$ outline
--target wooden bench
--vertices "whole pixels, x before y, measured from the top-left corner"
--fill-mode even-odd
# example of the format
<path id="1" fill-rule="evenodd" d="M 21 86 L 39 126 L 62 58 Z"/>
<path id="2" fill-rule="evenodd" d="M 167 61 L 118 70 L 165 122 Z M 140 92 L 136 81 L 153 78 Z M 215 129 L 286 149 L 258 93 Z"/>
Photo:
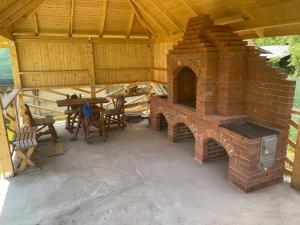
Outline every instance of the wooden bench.
<path id="1" fill-rule="evenodd" d="M 26 126 L 28 127 L 24 127 L 17 130 L 15 135 L 13 145 L 14 143 L 14 149 L 16 153 L 20 160 L 19 165 L 18 163 L 17 169 L 20 171 L 24 171 L 27 166 L 28 165 L 32 167 L 36 166 L 34 162 L 30 159 L 33 153 L 36 146 L 37 146 L 36 133 L 37 128 L 36 127 L 32 127 Z"/>

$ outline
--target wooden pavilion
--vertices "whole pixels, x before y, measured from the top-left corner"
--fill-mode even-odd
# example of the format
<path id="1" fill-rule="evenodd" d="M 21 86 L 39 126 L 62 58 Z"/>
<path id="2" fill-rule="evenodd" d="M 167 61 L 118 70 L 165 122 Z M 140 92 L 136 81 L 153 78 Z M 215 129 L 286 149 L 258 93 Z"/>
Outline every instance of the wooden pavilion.
<path id="1" fill-rule="evenodd" d="M 101 91 L 103 85 L 140 82 L 167 83 L 167 64 L 166 55 L 176 42 L 182 39 L 185 27 L 190 18 L 201 15 L 209 15 L 216 25 L 225 25 L 242 39 L 300 34 L 300 0 L 206 0 L 200 1 L 192 0 L 46 0 L 0 0 L 0 48 L 9 48 L 13 70 L 14 84 L 14 90 L 2 103 L 2 110 L 0 110 L 0 161 L 2 168 L 7 176 L 14 175 L 10 147 L 4 121 L 4 111 L 9 111 L 9 119 L 15 123 L 15 127 L 10 128 L 13 132 L 18 125 L 19 109 L 23 102 L 23 90 L 38 89 L 60 94 L 56 89 L 63 88 L 73 88 L 94 96 Z M 297 150 L 294 162 L 287 158 L 288 168 L 285 173 L 293 176 L 296 186 L 300 186 L 300 133 L 299 131 L 297 144 L 290 140 L 289 145 Z M 300 128 L 296 121 L 291 121 L 292 126 Z M 82 88 L 90 87 L 90 92 Z M 296 109 L 293 113 L 300 114 Z"/>

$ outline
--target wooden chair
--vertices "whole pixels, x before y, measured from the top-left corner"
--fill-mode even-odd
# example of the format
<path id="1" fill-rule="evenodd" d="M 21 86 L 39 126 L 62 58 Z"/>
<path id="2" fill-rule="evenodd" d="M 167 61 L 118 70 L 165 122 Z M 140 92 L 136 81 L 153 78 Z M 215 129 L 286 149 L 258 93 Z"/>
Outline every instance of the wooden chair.
<path id="1" fill-rule="evenodd" d="M 66 110 L 64 112 L 67 116 L 66 120 L 65 129 L 66 129 L 71 133 L 73 133 L 73 130 L 75 126 L 75 124 L 79 123 L 79 117 L 78 119 L 79 113 L 80 108 L 77 106 L 68 106 Z M 67 99 L 77 99 L 81 98 L 81 95 L 78 95 L 74 94 L 70 96 L 68 95 L 67 94 Z"/>
<path id="2" fill-rule="evenodd" d="M 125 99 L 123 95 L 119 95 L 116 100 L 115 105 L 114 103 L 115 108 L 113 109 L 109 109 L 105 110 L 105 120 L 107 127 L 108 131 L 109 130 L 111 125 L 114 124 L 116 124 L 118 128 L 122 128 L 123 130 L 126 126 L 125 121 Z"/>
<path id="3" fill-rule="evenodd" d="M 25 105 L 25 119 L 24 123 L 29 126 L 33 127 L 37 127 L 36 135 L 37 139 L 42 136 L 50 134 L 53 142 L 56 142 L 57 137 L 58 139 L 57 133 L 54 127 L 55 120 L 51 117 L 36 119 L 34 119 L 28 105 L 26 103 Z M 44 130 L 44 131 L 41 130 L 45 129 Z"/>
<path id="4" fill-rule="evenodd" d="M 84 118 L 84 123 L 83 121 L 84 126 L 85 140 L 87 143 L 88 141 L 91 137 L 96 136 L 93 134 L 97 133 L 100 135 L 98 136 L 103 136 L 105 141 L 108 135 L 104 117 L 104 111 L 105 111 L 103 107 L 99 107 L 96 105 L 92 105 L 92 111 L 91 115 L 87 118 Z M 96 128 L 96 130 L 92 130 L 92 127 Z"/>
<path id="5" fill-rule="evenodd" d="M 17 130 L 14 139 L 13 143 L 16 154 L 20 160 L 18 165 L 17 168 L 19 171 L 24 171 L 27 166 L 36 167 L 36 164 L 32 161 L 31 157 L 37 145 L 36 136 L 36 132 L 37 128 L 35 127 L 25 127 Z"/>

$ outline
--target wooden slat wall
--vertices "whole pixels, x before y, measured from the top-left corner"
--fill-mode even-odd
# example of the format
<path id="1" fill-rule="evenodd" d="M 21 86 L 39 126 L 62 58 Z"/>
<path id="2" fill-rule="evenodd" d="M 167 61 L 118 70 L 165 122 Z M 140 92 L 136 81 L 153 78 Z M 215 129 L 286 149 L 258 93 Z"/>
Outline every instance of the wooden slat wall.
<path id="1" fill-rule="evenodd" d="M 140 81 L 148 81 L 152 79 L 153 57 L 153 44 L 94 44 L 94 54 L 95 76 L 95 80 L 96 84 L 113 83 L 122 83 Z"/>
<path id="2" fill-rule="evenodd" d="M 154 74 L 153 81 L 159 82 L 162 83 L 166 83 L 167 81 L 167 60 L 166 56 L 167 56 L 169 50 L 172 49 L 172 48 L 175 43 L 173 42 L 165 42 L 163 43 L 155 43 L 154 46 Z"/>
<path id="3" fill-rule="evenodd" d="M 46 87 L 61 86 L 84 85 L 90 84 L 90 80 L 88 75 L 87 60 L 85 56 L 86 45 L 85 43 L 63 42 L 36 42 L 18 42 L 17 45 L 18 60 L 22 87 Z"/>
<path id="4" fill-rule="evenodd" d="M 117 83 L 121 83 L 141 81 L 148 81 L 153 80 L 154 48 L 154 44 L 136 43 L 107 44 L 80 42 L 61 41 L 57 42 L 51 41 L 32 41 L 21 42 L 16 43 L 17 49 L 21 82 L 23 88 L 52 87 L 84 86 L 89 85 L 94 85 L 90 82 L 94 80 L 90 78 L 89 67 L 89 61 L 93 55 L 95 74 L 95 82 L 96 85 Z M 92 46 L 92 54 L 88 54 L 88 45 Z"/>

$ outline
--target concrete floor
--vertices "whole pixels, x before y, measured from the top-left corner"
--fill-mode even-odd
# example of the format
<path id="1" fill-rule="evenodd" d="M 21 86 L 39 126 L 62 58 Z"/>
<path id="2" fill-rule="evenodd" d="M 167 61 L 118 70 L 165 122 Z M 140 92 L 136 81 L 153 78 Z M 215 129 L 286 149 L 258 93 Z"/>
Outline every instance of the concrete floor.
<path id="1" fill-rule="evenodd" d="M 254 225 L 259 224 L 268 225 L 300 224 L 300 194 L 285 183 L 276 185 L 247 194 L 244 193 L 227 181 L 227 161 L 221 161 L 199 164 L 193 160 L 193 143 L 170 143 L 165 132 L 157 132 L 147 128 L 145 122 L 136 124 L 129 124 L 125 131 L 117 130 L 112 132 L 107 142 L 98 141 L 89 145 L 80 139 L 70 142 L 70 135 L 61 128 L 59 130 L 60 139 L 59 146 L 68 149 L 64 155 L 47 158 L 45 150 L 51 145 L 43 143 L 43 147 L 38 150 L 39 159 L 42 169 L 29 171 L 12 179 L 8 185 L 6 195 L 4 195 L 4 184 L 0 190 L 0 199 L 4 200 L 0 220 L 0 225 L 95 225 L 190 225 L 194 224 L 239 225 Z"/>

